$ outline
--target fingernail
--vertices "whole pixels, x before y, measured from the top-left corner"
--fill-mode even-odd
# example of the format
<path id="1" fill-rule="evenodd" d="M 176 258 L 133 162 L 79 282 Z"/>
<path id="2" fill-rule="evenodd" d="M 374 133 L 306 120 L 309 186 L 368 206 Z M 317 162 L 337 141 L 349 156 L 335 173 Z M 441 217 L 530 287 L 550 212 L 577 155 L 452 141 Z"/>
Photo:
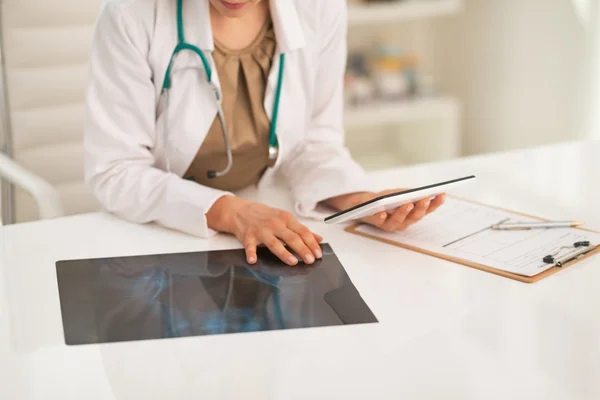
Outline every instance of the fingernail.
<path id="1" fill-rule="evenodd" d="M 319 259 L 321 259 L 323 255 L 322 256 L 322 251 L 319 249 L 318 248 L 315 252 L 316 257 Z"/>
<path id="2" fill-rule="evenodd" d="M 424 207 L 429 207 L 430 203 L 430 200 L 426 200 L 424 203 Z"/>
<path id="3" fill-rule="evenodd" d="M 314 257 L 312 255 L 308 254 L 305 257 L 306 261 L 310 264 L 314 263 L 315 261 Z"/>
<path id="4" fill-rule="evenodd" d="M 409 204 L 411 205 L 408 205 L 406 209 L 408 213 L 409 212 L 412 211 L 414 209 L 414 205 L 413 204 Z"/>
<path id="5" fill-rule="evenodd" d="M 382 221 L 383 220 L 386 219 L 386 215 L 385 213 L 381 213 L 379 217 Z"/>
<path id="6" fill-rule="evenodd" d="M 292 256 L 288 258 L 288 262 L 293 265 L 295 265 L 299 262 L 298 261 L 295 257 Z"/>
<path id="7" fill-rule="evenodd" d="M 256 262 L 256 258 L 254 256 L 250 256 L 252 257 L 249 257 L 248 261 L 250 262 L 248 263 L 254 263 Z"/>

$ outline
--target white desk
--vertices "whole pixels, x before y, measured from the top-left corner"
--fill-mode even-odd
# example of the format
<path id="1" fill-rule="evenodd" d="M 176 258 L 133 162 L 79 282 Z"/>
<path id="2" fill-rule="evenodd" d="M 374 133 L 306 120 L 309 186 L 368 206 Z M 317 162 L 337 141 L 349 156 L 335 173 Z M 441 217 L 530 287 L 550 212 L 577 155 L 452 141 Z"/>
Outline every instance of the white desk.
<path id="1" fill-rule="evenodd" d="M 75 347 L 64 346 L 54 262 L 60 259 L 218 249 L 238 246 L 233 239 L 221 236 L 207 242 L 150 226 L 131 225 L 100 213 L 2 228 L 0 267 L 0 399 L 299 399 L 600 399 L 600 258 L 592 258 L 532 286 L 346 234 L 338 227 L 311 224 L 335 249 L 359 291 L 381 322 L 375 325 L 311 329 Z M 381 186 L 408 186 L 473 173 L 479 176 L 477 184 L 461 194 L 475 199 L 544 216 L 586 220 L 591 228 L 600 228 L 600 142 L 569 144 L 403 169 L 373 175 Z"/>

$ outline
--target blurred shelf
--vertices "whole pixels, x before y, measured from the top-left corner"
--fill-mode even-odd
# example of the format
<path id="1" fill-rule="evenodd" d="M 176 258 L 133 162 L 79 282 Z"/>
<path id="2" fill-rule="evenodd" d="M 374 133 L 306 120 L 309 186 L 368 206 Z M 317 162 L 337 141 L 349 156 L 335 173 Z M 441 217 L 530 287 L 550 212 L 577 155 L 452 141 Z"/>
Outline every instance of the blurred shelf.
<path id="1" fill-rule="evenodd" d="M 366 106 L 352 107 L 347 107 L 345 111 L 345 116 L 344 123 L 346 128 L 350 129 L 390 125 L 401 123 L 432 119 L 455 118 L 459 118 L 460 104 L 453 96 L 439 96 L 426 98 L 408 99 L 403 101 L 378 103 L 370 104 Z"/>
<path id="2" fill-rule="evenodd" d="M 375 171 L 388 169 L 393 168 L 398 168 L 407 164 L 399 161 L 396 154 L 392 153 L 381 152 L 380 154 L 376 155 L 368 154 L 370 155 L 359 155 L 354 157 L 357 162 L 367 171 Z"/>
<path id="3" fill-rule="evenodd" d="M 348 15 L 348 21 L 349 25 L 360 25 L 373 24 L 423 18 L 428 18 L 453 14 L 461 10 L 463 4 L 463 0 L 398 0 L 400 1 L 368 4 L 354 4 L 349 6 Z"/>

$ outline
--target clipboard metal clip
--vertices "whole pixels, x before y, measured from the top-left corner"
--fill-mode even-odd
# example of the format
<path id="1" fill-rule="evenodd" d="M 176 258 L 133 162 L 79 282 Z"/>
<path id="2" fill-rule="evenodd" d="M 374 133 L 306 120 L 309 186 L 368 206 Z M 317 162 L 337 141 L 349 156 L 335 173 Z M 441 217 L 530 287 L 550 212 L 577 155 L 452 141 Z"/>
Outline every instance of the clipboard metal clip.
<path id="1" fill-rule="evenodd" d="M 576 242 L 571 246 L 564 246 L 559 249 L 556 253 L 552 255 L 548 255 L 543 258 L 543 262 L 546 264 L 555 264 L 556 267 L 562 267 L 570 262 L 582 257 L 596 249 L 597 246 L 591 245 L 589 241 L 584 241 L 580 242 Z M 556 254 L 563 248 L 574 248 L 575 250 L 559 258 L 556 258 Z"/>

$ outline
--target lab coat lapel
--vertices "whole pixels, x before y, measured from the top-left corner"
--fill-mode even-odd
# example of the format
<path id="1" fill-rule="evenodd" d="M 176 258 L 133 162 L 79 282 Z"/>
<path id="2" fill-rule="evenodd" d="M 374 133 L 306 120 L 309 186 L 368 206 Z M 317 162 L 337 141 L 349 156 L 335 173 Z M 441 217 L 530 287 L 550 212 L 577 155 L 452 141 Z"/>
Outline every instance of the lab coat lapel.
<path id="1" fill-rule="evenodd" d="M 214 50 L 214 38 L 212 33 L 212 29 L 210 15 L 210 4 L 209 0 L 188 0 L 183 2 L 184 12 L 184 19 L 186 35 L 186 41 L 191 44 L 196 46 L 204 52 L 210 64 L 212 71 L 212 81 L 219 91 L 221 91 L 221 87 L 215 63 L 212 54 Z"/>
<path id="2" fill-rule="evenodd" d="M 212 52 L 214 49 L 214 40 L 212 30 L 210 15 L 210 5 L 209 0 L 188 0 L 184 2 L 184 19 L 186 22 L 186 28 L 194 30 L 192 35 L 186 39 L 204 51 Z M 186 3 L 188 3 L 189 11 L 186 7 Z"/>
<path id="3" fill-rule="evenodd" d="M 306 44 L 303 29 L 293 0 L 277 0 L 271 2 L 271 12 L 277 43 L 277 49 L 267 83 L 264 105 L 268 118 L 272 121 L 276 91 L 279 77 L 280 61 L 280 55 L 284 53 L 286 57 L 283 81 L 276 132 L 279 140 L 279 155 L 276 166 L 280 164 L 285 152 L 289 151 L 287 144 L 285 132 L 288 132 L 294 123 L 291 113 L 294 100 L 292 95 L 296 89 L 292 88 L 301 80 L 293 78 L 299 74 L 294 61 L 294 51 L 303 48 Z"/>
<path id="4" fill-rule="evenodd" d="M 198 120 L 189 120 L 194 118 L 191 114 L 179 112 L 177 105 L 173 100 L 169 110 L 169 123 L 168 132 L 174 132 L 170 137 L 172 150 L 171 165 L 172 171 L 181 176 L 185 173 L 203 142 L 214 119 L 217 115 L 217 108 L 212 89 L 203 76 L 199 83 L 204 91 L 197 96 L 204 98 L 197 103 L 187 103 L 186 107 L 202 110 L 202 128 L 197 127 Z M 183 0 L 183 9 L 184 35 L 187 43 L 195 46 L 202 50 L 208 61 L 212 71 L 212 82 L 220 92 L 221 86 L 212 53 L 214 46 L 210 16 L 209 0 Z M 184 51 L 177 54 L 174 64 L 184 68 L 189 65 L 201 66 L 201 62 L 198 56 L 190 51 Z M 172 0 L 172 16 L 173 28 L 175 32 L 172 45 L 174 50 L 177 43 L 176 8 L 176 1 Z M 186 96 L 180 95 L 179 100 Z M 188 118 L 181 118 L 185 114 Z"/>
<path id="5" fill-rule="evenodd" d="M 271 12 L 275 31 L 277 39 L 278 49 L 279 52 L 288 53 L 305 47 L 306 44 L 303 29 L 297 11 L 295 4 L 293 0 L 276 0 L 271 2 Z"/>

